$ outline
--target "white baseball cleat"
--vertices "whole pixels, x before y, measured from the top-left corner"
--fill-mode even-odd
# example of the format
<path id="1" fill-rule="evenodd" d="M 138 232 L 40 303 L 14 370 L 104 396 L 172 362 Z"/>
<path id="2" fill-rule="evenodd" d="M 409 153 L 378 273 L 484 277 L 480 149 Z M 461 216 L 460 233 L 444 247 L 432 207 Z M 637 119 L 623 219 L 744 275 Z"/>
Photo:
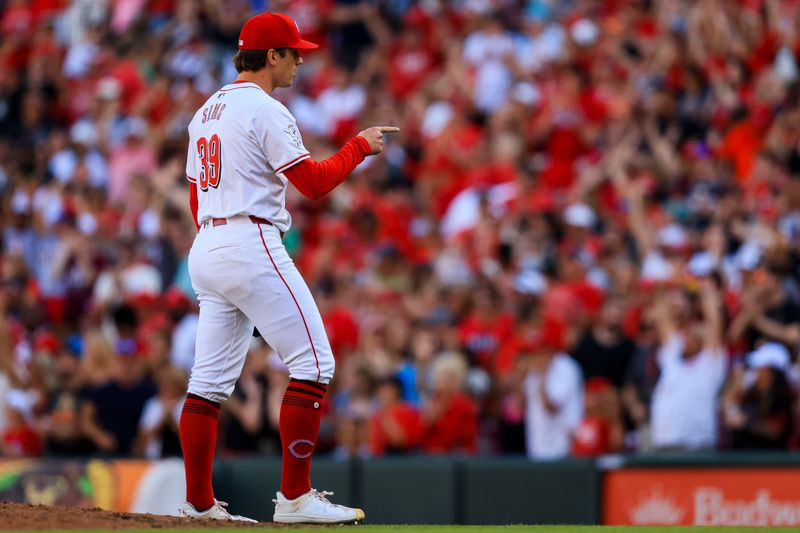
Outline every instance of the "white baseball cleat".
<path id="1" fill-rule="evenodd" d="M 337 524 L 352 524 L 361 523 L 365 517 L 364 510 L 333 504 L 326 498 L 334 492 L 320 491 L 313 489 L 307 493 L 293 500 L 288 500 L 281 492 L 277 492 L 277 499 L 272 501 L 276 504 L 273 520 L 279 523 Z"/>
<path id="2" fill-rule="evenodd" d="M 215 499 L 212 507 L 199 513 L 190 502 L 185 502 L 178 508 L 179 516 L 198 519 L 203 519 L 224 520 L 257 523 L 257 521 L 243 516 L 230 514 L 225 508 L 228 504 L 225 502 L 219 501 Z"/>

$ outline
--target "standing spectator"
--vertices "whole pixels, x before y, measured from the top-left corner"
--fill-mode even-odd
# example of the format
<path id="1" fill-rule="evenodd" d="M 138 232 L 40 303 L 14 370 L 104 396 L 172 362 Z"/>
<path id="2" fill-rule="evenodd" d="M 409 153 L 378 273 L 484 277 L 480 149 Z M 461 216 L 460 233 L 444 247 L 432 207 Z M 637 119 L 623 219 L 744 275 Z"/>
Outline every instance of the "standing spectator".
<path id="1" fill-rule="evenodd" d="M 468 35 L 464 42 L 463 60 L 474 69 L 474 102 L 477 108 L 484 112 L 493 112 L 500 108 L 505 101 L 513 79 L 509 66 L 514 54 L 514 43 L 510 33 L 506 29 L 498 16 L 488 14 L 480 18 L 480 28 Z"/>
<path id="2" fill-rule="evenodd" d="M 187 382 L 187 376 L 183 370 L 170 367 L 162 367 L 155 372 L 155 380 L 158 394 L 148 399 L 144 406 L 138 426 L 139 432 L 137 439 L 137 446 L 141 455 L 151 459 L 182 456 L 179 432 L 180 416 L 185 398 L 184 394 Z"/>
<path id="3" fill-rule="evenodd" d="M 500 293 L 490 285 L 476 291 L 473 295 L 473 310 L 459 325 L 458 329 L 461 342 L 464 348 L 471 357 L 474 363 L 489 371 L 494 371 L 496 366 L 496 359 L 502 342 L 513 334 L 514 321 L 512 316 L 502 312 Z"/>
<path id="4" fill-rule="evenodd" d="M 624 334 L 623 327 L 625 309 L 623 300 L 611 296 L 603 305 L 592 327 L 584 333 L 570 353 L 581 367 L 584 379 L 599 377 L 609 380 L 615 387 L 620 388 L 623 384 L 626 373 L 631 362 L 636 348 L 635 344 Z"/>
<path id="5" fill-rule="evenodd" d="M 80 373 L 84 382 L 85 386 L 91 388 L 100 386 L 108 382 L 114 368 L 116 356 L 114 352 L 114 347 L 100 330 L 88 330 L 84 336 L 82 345 L 83 351 L 83 356 L 80 362 Z"/>
<path id="6" fill-rule="evenodd" d="M 635 338 L 637 347 L 627 373 L 621 395 L 622 403 L 631 425 L 630 440 L 629 445 L 640 451 L 646 451 L 651 447 L 650 412 L 653 394 L 657 386 L 660 374 L 658 359 L 659 340 L 654 323 L 649 317 L 642 317 L 638 325 L 638 333 Z"/>
<path id="7" fill-rule="evenodd" d="M 321 10 L 328 11 L 328 4 L 334 4 L 328 13 L 328 19 L 333 26 L 331 35 L 335 50 L 337 62 L 351 70 L 355 69 L 362 61 L 362 57 L 368 46 L 376 40 L 384 38 L 387 31 L 383 19 L 379 16 L 377 6 L 371 2 L 364 0 L 326 0 L 322 3 Z"/>
<path id="8" fill-rule="evenodd" d="M 718 410 L 718 397 L 726 375 L 727 359 L 723 342 L 722 304 L 714 279 L 706 278 L 701 281 L 700 296 L 703 314 L 702 318 L 690 321 L 684 330 L 679 330 L 673 316 L 674 310 L 663 294 L 656 302 L 655 317 L 661 341 L 658 353 L 658 361 L 661 371 L 660 377 L 653 395 L 651 419 L 653 445 L 662 449 L 695 449 L 712 448 L 717 444 Z M 676 294 L 674 290 L 666 296 Z"/>
<path id="9" fill-rule="evenodd" d="M 767 264 L 752 281 L 753 283 L 744 288 L 742 296 L 742 309 L 732 324 L 729 333 L 729 338 L 734 341 L 744 333 L 750 350 L 762 342 L 776 341 L 793 348 L 800 344 L 800 307 L 791 296 L 790 289 L 791 282 L 788 276 L 788 262 L 791 260 L 787 254 L 782 261 Z"/>
<path id="10" fill-rule="evenodd" d="M 138 174 L 150 175 L 156 171 L 156 154 L 149 141 L 147 124 L 142 118 L 128 118 L 121 126 L 123 133 L 123 141 L 120 145 L 112 147 L 109 163 L 109 200 L 113 205 L 124 201 L 128 192 L 128 188 L 134 176 Z"/>
<path id="11" fill-rule="evenodd" d="M 543 332 L 539 339 L 523 347 L 522 352 L 527 364 L 527 375 L 523 385 L 527 400 L 526 411 L 526 444 L 528 457 L 537 460 L 551 460 L 565 457 L 570 453 L 573 434 L 583 415 L 583 385 L 580 368 L 576 362 L 567 354 L 557 351 L 559 343 L 547 332 Z"/>
<path id="12" fill-rule="evenodd" d="M 42 420 L 41 429 L 46 450 L 48 454 L 61 455 L 77 455 L 89 453 L 92 449 L 91 443 L 83 435 L 80 420 L 80 411 L 84 398 L 85 391 L 84 386 L 85 377 L 81 374 L 81 357 L 83 350 L 82 339 L 78 336 L 73 336 L 67 339 L 67 345 L 60 352 L 56 358 L 55 364 L 59 387 L 50 396 L 48 403 L 47 416 Z"/>
<path id="13" fill-rule="evenodd" d="M 81 220 L 87 219 L 78 219 L 78 228 L 66 227 L 60 244 L 55 253 L 50 266 L 54 275 L 59 278 L 67 280 L 64 297 L 65 317 L 65 322 L 73 327 L 77 326 L 87 307 L 87 302 L 91 295 L 93 284 L 97 276 L 97 270 L 95 264 L 97 258 L 93 248 L 91 235 L 94 231 L 92 225 L 96 226 L 96 222 L 83 222 L 88 225 L 81 229 Z"/>
<path id="14" fill-rule="evenodd" d="M 100 452 L 112 455 L 126 455 L 132 452 L 143 409 L 148 399 L 157 392 L 144 372 L 145 362 L 138 357 L 136 342 L 131 339 L 120 339 L 115 346 L 116 358 L 108 381 L 88 391 L 86 400 L 81 407 L 81 421 L 84 432 Z"/>
<path id="15" fill-rule="evenodd" d="M 403 399 L 419 406 L 421 399 L 421 391 L 424 385 L 423 381 L 428 373 L 430 363 L 435 355 L 441 348 L 436 335 L 430 328 L 421 326 L 412 333 L 408 349 L 410 353 L 409 360 L 401 363 L 396 375 L 402 386 Z"/>
<path id="16" fill-rule="evenodd" d="M 419 413 L 415 407 L 402 399 L 402 384 L 395 378 L 387 378 L 377 385 L 377 394 L 378 408 L 370 421 L 370 449 L 372 454 L 377 456 L 388 454 L 404 454 L 415 450 L 420 443 L 424 430 Z"/>
<path id="17" fill-rule="evenodd" d="M 0 440 L 0 450 L 4 456 L 15 457 L 35 457 L 42 454 L 42 444 L 33 426 L 34 419 L 33 412 L 33 404 L 35 400 L 30 391 L 16 389 L 9 392 L 6 397 L 6 409 L 5 416 L 7 421 L 5 429 Z"/>
<path id="18" fill-rule="evenodd" d="M 333 73 L 331 86 L 321 93 L 316 103 L 317 107 L 317 115 L 320 119 L 324 119 L 328 122 L 321 126 L 326 134 L 334 139 L 334 143 L 337 139 L 349 138 L 353 133 L 353 129 L 356 123 L 356 117 L 360 115 L 366 102 L 366 95 L 362 85 L 354 82 L 350 74 L 343 69 L 338 69 Z"/>
<path id="19" fill-rule="evenodd" d="M 11 206 L 10 219 L 5 226 L 3 233 L 3 252 L 7 255 L 15 255 L 23 257 L 28 269 L 34 268 L 37 260 L 37 248 L 40 235 L 31 224 L 32 218 L 31 200 L 28 194 L 19 188 L 11 197 L 10 208 Z"/>
<path id="20" fill-rule="evenodd" d="M 188 298 L 174 286 L 165 293 L 163 300 L 174 326 L 171 337 L 171 345 L 170 360 L 172 365 L 185 370 L 189 372 L 194 362 L 195 342 L 197 332 L 198 316 L 192 307 Z"/>
<path id="21" fill-rule="evenodd" d="M 121 241 L 118 259 L 113 267 L 103 272 L 96 280 L 93 293 L 94 304 L 97 312 L 103 312 L 128 298 L 143 294 L 152 295 L 160 294 L 161 288 L 161 280 L 159 272 L 151 265 L 146 263 L 137 248 L 137 242 L 131 238 Z"/>
<path id="22" fill-rule="evenodd" d="M 434 66 L 436 61 L 435 53 L 430 46 L 426 46 L 424 35 L 420 28 L 410 25 L 404 27 L 389 55 L 388 74 L 388 83 L 394 97 L 399 100 L 405 99 L 420 87 L 424 85 Z"/>
<path id="23" fill-rule="evenodd" d="M 748 355 L 747 362 L 747 372 L 740 368 L 734 371 L 724 398 L 724 425 L 731 433 L 731 446 L 736 449 L 787 449 L 793 430 L 793 421 L 792 408 L 794 397 L 786 375 L 791 364 L 788 350 L 780 343 L 771 342 L 763 344 Z"/>
<path id="24" fill-rule="evenodd" d="M 6 314 L 6 307 L 7 303 L 4 294 L 0 293 L 0 435 L 4 432 L 8 422 L 6 415 L 6 406 L 8 402 L 8 394 L 19 382 L 14 362 L 14 354 L 12 340 L 11 324 Z"/>
<path id="25" fill-rule="evenodd" d="M 146 338 L 143 348 L 143 356 L 145 360 L 148 372 L 154 375 L 160 369 L 170 367 L 170 344 L 171 334 L 166 328 L 158 328 L 156 329 L 147 329 L 140 333 L 140 338 Z M 156 319 L 163 319 L 162 315 L 156 315 Z"/>
<path id="26" fill-rule="evenodd" d="M 499 438 L 498 449 L 501 454 L 526 454 L 526 433 L 525 429 L 526 407 L 526 398 L 523 383 L 526 378 L 528 361 L 523 357 L 525 353 L 517 353 L 517 349 L 525 351 L 527 343 L 514 338 L 514 347 L 513 360 L 510 364 L 511 368 L 506 368 L 506 372 L 500 376 L 497 385 L 499 389 Z"/>
<path id="27" fill-rule="evenodd" d="M 96 128 L 88 121 L 78 121 L 69 129 L 69 144 L 65 143 L 51 158 L 49 162 L 49 170 L 60 184 L 70 183 L 77 178 L 79 168 L 83 167 L 86 171 L 87 185 L 104 188 L 108 173 L 106 161 L 101 152 L 96 148 L 97 138 Z"/>
<path id="28" fill-rule="evenodd" d="M 624 429 L 622 421 L 622 415 L 618 392 L 611 382 L 601 377 L 587 379 L 585 386 L 585 415 L 573 433 L 573 444 L 572 451 L 574 456 L 595 456 L 619 451 L 623 443 Z"/>
<path id="29" fill-rule="evenodd" d="M 372 408 L 372 397 L 374 390 L 374 378 L 366 366 L 355 358 L 350 358 L 342 364 L 337 372 L 337 390 L 332 402 L 335 414 L 337 449 L 333 452 L 337 455 L 348 457 L 367 454 L 369 447 L 369 419 Z"/>
<path id="30" fill-rule="evenodd" d="M 455 453 L 465 453 L 474 454 L 477 450 L 478 426 L 478 416 L 476 403 L 464 392 L 467 370 L 467 366 L 463 356 L 458 353 L 446 353 L 437 356 L 431 364 L 429 396 L 423 404 L 422 417 L 426 428 L 423 440 L 423 450 L 430 454 Z"/>
<path id="31" fill-rule="evenodd" d="M 266 363 L 266 354 L 260 349 L 251 349 L 247 356 L 239 379 L 229 400 L 225 403 L 220 422 L 221 444 L 224 453 L 230 455 L 245 455 L 258 453 L 260 448 L 260 437 L 264 429 L 267 381 L 264 375 L 264 367 Z"/>

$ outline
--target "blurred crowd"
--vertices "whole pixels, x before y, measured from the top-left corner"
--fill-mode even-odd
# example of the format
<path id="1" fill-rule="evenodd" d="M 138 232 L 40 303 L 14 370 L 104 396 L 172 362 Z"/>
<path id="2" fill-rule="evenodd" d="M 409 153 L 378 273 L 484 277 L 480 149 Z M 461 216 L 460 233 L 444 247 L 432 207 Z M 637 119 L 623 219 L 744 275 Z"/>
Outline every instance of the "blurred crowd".
<path id="1" fill-rule="evenodd" d="M 329 391 L 318 451 L 340 457 L 414 453 L 527 454 L 532 460 L 654 450 L 789 449 L 798 446 L 800 314 L 800 0 L 0 0 L 0 174 L 2 242 L 0 312 L 0 454 L 10 456 L 101 454 L 154 457 L 181 455 L 177 426 L 193 353 L 198 312 L 185 261 L 194 236 L 184 173 L 188 121 L 208 95 L 237 76 L 231 62 L 242 21 L 261 10 L 285 11 L 297 21 L 304 37 L 323 46 L 305 55 L 293 88 L 274 92 L 296 117 L 313 157 L 323 159 L 366 125 L 400 125 L 381 157 L 365 160 L 345 183 L 321 201 L 308 202 L 292 189 L 286 199 L 295 224 L 283 240 L 316 297 L 337 359 L 337 374 Z M 218 451 L 229 456 L 280 452 L 276 426 L 288 372 L 264 341 L 254 337 L 242 377 L 223 411 Z"/>

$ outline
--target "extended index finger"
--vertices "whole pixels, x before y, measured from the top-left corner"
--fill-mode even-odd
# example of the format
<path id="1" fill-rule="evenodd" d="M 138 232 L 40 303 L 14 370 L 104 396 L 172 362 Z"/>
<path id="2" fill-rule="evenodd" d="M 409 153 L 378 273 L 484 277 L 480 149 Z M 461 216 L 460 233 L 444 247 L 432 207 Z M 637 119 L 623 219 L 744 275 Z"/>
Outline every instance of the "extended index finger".
<path id="1" fill-rule="evenodd" d="M 399 132 L 400 128 L 399 127 L 382 126 L 378 128 L 381 133 L 388 133 Z"/>

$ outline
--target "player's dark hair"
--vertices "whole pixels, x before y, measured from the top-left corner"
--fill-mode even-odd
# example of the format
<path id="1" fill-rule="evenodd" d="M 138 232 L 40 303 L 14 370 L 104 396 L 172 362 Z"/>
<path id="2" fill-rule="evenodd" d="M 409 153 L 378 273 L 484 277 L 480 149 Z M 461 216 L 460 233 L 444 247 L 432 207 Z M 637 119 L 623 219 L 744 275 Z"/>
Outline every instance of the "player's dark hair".
<path id="1" fill-rule="evenodd" d="M 239 73 L 247 71 L 254 72 L 262 70 L 267 65 L 267 56 L 268 50 L 238 50 L 233 59 L 234 66 Z M 281 58 L 285 56 L 288 48 L 280 48 L 275 50 Z"/>

